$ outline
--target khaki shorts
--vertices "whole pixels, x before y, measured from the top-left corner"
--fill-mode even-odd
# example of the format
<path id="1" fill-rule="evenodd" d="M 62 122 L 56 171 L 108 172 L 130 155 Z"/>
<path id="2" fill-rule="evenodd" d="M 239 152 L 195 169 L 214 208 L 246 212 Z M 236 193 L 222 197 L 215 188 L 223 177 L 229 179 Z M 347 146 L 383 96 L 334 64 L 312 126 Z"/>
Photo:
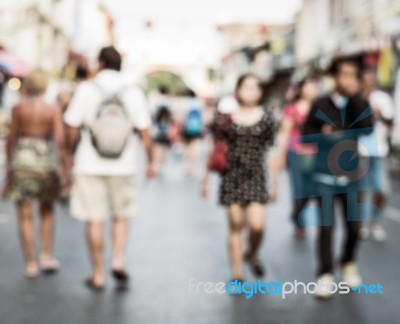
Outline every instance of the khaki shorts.
<path id="1" fill-rule="evenodd" d="M 134 176 L 101 176 L 77 175 L 75 177 L 71 192 L 71 198 L 70 203 L 72 216 L 77 219 L 83 221 L 102 221 L 107 219 L 109 215 L 115 218 L 128 218 L 133 216 L 137 210 L 137 193 Z"/>

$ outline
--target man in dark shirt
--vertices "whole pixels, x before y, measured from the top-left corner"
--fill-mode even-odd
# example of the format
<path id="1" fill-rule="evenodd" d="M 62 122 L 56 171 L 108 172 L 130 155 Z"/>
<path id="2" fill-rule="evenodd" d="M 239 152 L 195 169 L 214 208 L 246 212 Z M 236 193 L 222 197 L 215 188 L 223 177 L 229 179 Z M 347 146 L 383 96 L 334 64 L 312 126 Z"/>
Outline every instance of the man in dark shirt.
<path id="1" fill-rule="evenodd" d="M 333 62 L 331 72 L 335 82 L 335 90 L 330 94 L 320 98 L 314 103 L 304 127 L 303 138 L 304 143 L 315 143 L 314 165 L 312 174 L 313 184 L 307 194 L 316 197 L 319 205 L 319 223 L 318 255 L 319 263 L 318 278 L 320 285 L 316 292 L 316 297 L 327 298 L 332 296 L 332 286 L 334 282 L 332 252 L 332 234 L 334 223 L 333 203 L 334 197 L 338 199 L 342 206 L 346 235 L 341 262 L 343 279 L 350 288 L 359 286 L 362 282 L 355 261 L 355 257 L 361 223 L 358 201 L 358 184 L 363 172 L 358 154 L 358 136 L 372 131 L 372 123 L 371 112 L 367 103 L 358 96 L 360 67 L 354 59 L 344 58 Z"/>

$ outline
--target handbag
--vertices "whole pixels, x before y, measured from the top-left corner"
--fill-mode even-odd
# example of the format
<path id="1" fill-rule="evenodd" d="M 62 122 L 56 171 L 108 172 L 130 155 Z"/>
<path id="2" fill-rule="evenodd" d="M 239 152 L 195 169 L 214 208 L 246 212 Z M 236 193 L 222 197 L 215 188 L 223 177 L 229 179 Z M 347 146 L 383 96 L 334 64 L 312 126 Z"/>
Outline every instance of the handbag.
<path id="1" fill-rule="evenodd" d="M 227 141 L 220 140 L 215 141 L 215 142 L 213 150 L 209 158 L 209 160 L 208 167 L 210 171 L 213 171 L 221 174 L 225 172 L 226 172 L 228 163 L 227 158 L 228 146 L 226 142 Z"/>
<path id="2" fill-rule="evenodd" d="M 232 121 L 230 115 L 222 115 L 220 118 L 220 122 L 215 132 L 216 138 L 213 150 L 210 155 L 208 162 L 208 170 L 222 174 L 226 172 L 228 168 L 228 160 L 227 156 L 228 152 L 228 144 L 227 140 L 224 135 L 228 132 L 232 124 Z"/>

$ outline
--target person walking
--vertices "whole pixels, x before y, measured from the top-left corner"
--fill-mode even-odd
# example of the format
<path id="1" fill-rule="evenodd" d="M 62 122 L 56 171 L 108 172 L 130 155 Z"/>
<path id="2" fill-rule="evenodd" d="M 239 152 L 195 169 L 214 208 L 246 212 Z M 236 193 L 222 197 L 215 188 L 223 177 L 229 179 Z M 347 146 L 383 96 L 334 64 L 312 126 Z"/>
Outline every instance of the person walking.
<path id="1" fill-rule="evenodd" d="M 295 226 L 295 232 L 296 238 L 301 239 L 305 238 L 305 230 L 301 223 L 299 218 L 302 211 L 308 203 L 309 198 L 305 197 L 301 198 L 307 184 L 307 172 L 304 158 L 306 153 L 312 153 L 312 147 L 305 145 L 301 143 L 301 135 L 303 126 L 307 118 L 313 102 L 316 98 L 317 93 L 317 89 L 315 80 L 311 78 L 304 78 L 292 87 L 295 92 L 293 97 L 284 109 L 283 118 L 278 137 L 279 141 L 278 164 L 281 170 L 288 166 L 289 173 L 292 192 L 292 220 Z"/>
<path id="2" fill-rule="evenodd" d="M 390 184 L 388 172 L 387 158 L 390 151 L 390 147 L 389 140 L 394 117 L 394 107 L 393 102 L 389 94 L 377 88 L 377 82 L 375 72 L 371 70 L 363 72 L 362 85 L 362 92 L 363 98 L 369 102 L 372 109 L 373 115 L 374 131 L 362 139 L 367 142 L 375 141 L 377 145 L 377 149 L 372 152 L 366 152 L 360 148 L 360 155 L 369 160 L 369 164 L 370 172 L 366 175 L 367 186 L 372 190 L 371 195 L 372 205 L 378 208 L 380 213 L 382 213 L 386 203 L 386 199 Z M 381 242 L 386 239 L 386 233 L 382 226 L 378 222 L 378 215 L 370 214 L 368 218 L 372 221 L 365 221 L 361 230 L 361 238 L 366 239 L 370 237 L 376 241 Z"/>
<path id="3" fill-rule="evenodd" d="M 340 202 L 342 209 L 343 222 L 345 229 L 345 240 L 340 262 L 343 280 L 351 288 L 359 286 L 362 282 L 356 262 L 356 257 L 359 240 L 359 232 L 362 221 L 358 206 L 359 183 L 352 169 L 359 174 L 359 164 L 355 169 L 352 163 L 356 160 L 352 158 L 345 161 L 336 156 L 338 148 L 343 155 L 347 152 L 358 152 L 357 145 L 360 135 L 372 131 L 372 120 L 368 103 L 358 96 L 361 67 L 357 60 L 353 58 L 344 57 L 334 61 L 330 70 L 332 76 L 335 82 L 335 88 L 333 92 L 316 100 L 303 127 L 303 143 L 317 143 L 312 177 L 316 191 L 314 196 L 318 195 L 317 200 L 319 208 L 318 237 L 317 243 L 318 269 L 317 273 L 319 285 L 315 295 L 320 298 L 332 298 L 332 291 L 331 287 L 334 282 L 334 266 L 332 249 L 335 245 L 333 236 L 334 222 L 333 201 L 336 197 Z M 335 165 L 337 157 L 339 165 Z"/>
<path id="4" fill-rule="evenodd" d="M 111 269 L 118 288 L 125 289 L 129 284 L 129 276 L 126 266 L 124 252 L 128 234 L 129 219 L 136 213 L 138 203 L 136 175 L 137 170 L 135 158 L 136 150 L 132 131 L 137 131 L 144 145 L 147 157 L 147 167 L 146 174 L 148 178 L 154 177 L 152 142 L 149 132 L 151 125 L 151 119 L 143 92 L 137 88 L 125 84 L 121 69 L 122 61 L 120 53 L 112 46 L 101 49 L 98 59 L 99 71 L 93 80 L 84 82 L 79 85 L 64 116 L 64 120 L 68 127 L 69 143 L 75 143 L 81 132 L 81 137 L 75 154 L 74 165 L 74 181 L 72 186 L 70 203 L 72 215 L 77 219 L 87 223 L 86 230 L 87 241 L 92 265 L 92 274 L 85 282 L 88 287 L 98 291 L 105 287 L 105 270 L 103 262 L 104 238 L 104 224 L 110 211 L 112 218 L 112 240 L 113 244 Z"/>
<path id="5" fill-rule="evenodd" d="M 25 257 L 25 275 L 29 278 L 35 278 L 40 274 L 40 270 L 46 274 L 54 273 L 58 270 L 60 265 L 53 255 L 54 227 L 55 220 L 54 213 L 54 204 L 66 180 L 66 169 L 64 143 L 64 131 L 61 110 L 57 107 L 48 105 L 44 100 L 43 96 L 49 83 L 46 73 L 41 70 L 34 70 L 24 79 L 21 91 L 22 95 L 20 101 L 12 110 L 11 122 L 7 142 L 7 165 L 8 175 L 4 195 L 16 203 L 19 219 L 19 232 L 22 246 Z M 38 263 L 36 257 L 33 208 L 33 200 L 38 200 L 41 218 L 40 232 L 41 236 L 41 249 Z"/>
<path id="6" fill-rule="evenodd" d="M 228 146 L 227 157 L 227 169 L 221 174 L 220 195 L 220 203 L 227 208 L 229 223 L 229 249 L 233 276 L 235 280 L 243 280 L 243 261 L 248 262 L 254 275 L 260 277 L 265 275 L 264 267 L 259 258 L 259 251 L 263 237 L 265 221 L 265 205 L 269 200 L 273 200 L 276 195 L 276 182 L 272 182 L 271 192 L 268 192 L 266 184 L 267 176 L 265 169 L 266 162 L 265 155 L 267 148 L 273 144 L 274 132 L 274 121 L 270 112 L 266 112 L 261 105 L 262 95 L 261 82 L 257 77 L 247 73 L 238 79 L 235 94 L 240 106 L 232 115 L 222 114 L 217 117 L 214 128 L 218 140 L 225 140 Z M 249 249 L 244 254 L 242 238 L 243 232 L 247 226 L 249 230 Z M 208 190 L 208 180 L 210 171 L 208 169 L 202 183 L 202 190 L 203 196 L 207 196 Z"/>
<path id="7" fill-rule="evenodd" d="M 182 126 L 182 137 L 185 148 L 185 174 L 189 177 L 193 177 L 196 175 L 198 160 L 199 162 L 201 148 L 200 146 L 204 133 L 204 102 L 200 99 L 197 96 L 192 90 L 188 89 L 186 95 L 183 100 L 185 110 L 185 114 Z"/>
<path id="8" fill-rule="evenodd" d="M 159 91 L 160 95 L 156 107 L 154 108 L 153 119 L 153 134 L 155 157 L 155 162 L 158 176 L 162 175 L 165 163 L 168 157 L 169 152 L 179 132 L 177 129 L 178 126 L 174 119 L 171 102 L 168 97 L 169 93 L 168 89 L 164 87 L 160 87 Z"/>

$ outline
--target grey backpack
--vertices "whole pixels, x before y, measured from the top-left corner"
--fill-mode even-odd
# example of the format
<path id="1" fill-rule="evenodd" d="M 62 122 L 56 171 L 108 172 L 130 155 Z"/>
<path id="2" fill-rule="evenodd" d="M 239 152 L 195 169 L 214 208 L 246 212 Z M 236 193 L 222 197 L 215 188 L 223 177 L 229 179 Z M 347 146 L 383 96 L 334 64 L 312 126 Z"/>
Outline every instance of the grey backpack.
<path id="1" fill-rule="evenodd" d="M 122 154 L 133 130 L 133 127 L 123 101 L 119 98 L 125 88 L 111 95 L 108 95 L 103 99 L 98 108 L 94 119 L 88 127 L 93 145 L 100 156 L 104 158 L 115 159 L 119 158 Z M 103 89 L 97 84 L 95 84 L 102 94 L 104 93 Z"/>

